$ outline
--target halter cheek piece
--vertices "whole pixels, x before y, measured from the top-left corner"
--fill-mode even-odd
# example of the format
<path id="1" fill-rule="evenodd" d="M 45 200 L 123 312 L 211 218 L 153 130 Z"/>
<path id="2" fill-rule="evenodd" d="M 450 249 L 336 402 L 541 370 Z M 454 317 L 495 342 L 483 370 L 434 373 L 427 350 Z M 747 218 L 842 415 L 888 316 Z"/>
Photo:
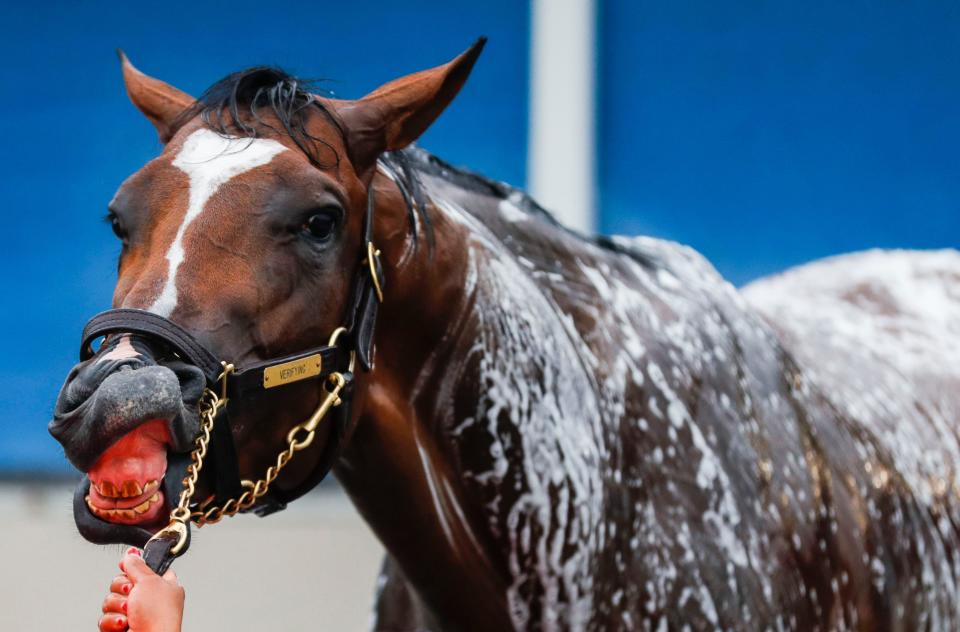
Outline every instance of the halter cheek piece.
<path id="1" fill-rule="evenodd" d="M 162 342 L 184 360 L 202 370 L 207 386 L 198 405 L 201 425 L 178 505 L 171 513 L 171 523 L 152 537 L 145 546 L 144 559 L 153 570 L 162 575 L 176 557 L 183 554 L 189 546 L 191 521 L 199 526 L 248 510 L 262 516 L 284 509 L 287 503 L 308 492 L 322 480 L 336 462 L 351 432 L 351 409 L 355 361 L 368 372 L 373 366 L 373 340 L 379 304 L 383 299 L 384 277 L 378 251 L 372 241 L 374 206 L 372 185 L 368 193 L 363 232 L 364 253 L 354 281 L 343 326 L 334 331 L 327 345 L 240 368 L 224 362 L 182 327 L 162 316 L 139 309 L 112 309 L 93 316 L 83 329 L 80 355 L 82 361 L 94 357 L 93 341 L 108 334 L 135 333 Z M 321 382 L 321 403 L 309 419 L 291 429 L 287 436 L 288 448 L 279 454 L 276 462 L 258 482 L 240 480 L 237 452 L 229 422 L 227 402 L 234 405 L 253 394 L 309 379 Z M 315 430 L 328 414 L 333 418 L 328 443 L 307 479 L 294 489 L 284 492 L 270 485 L 294 454 L 312 444 Z M 192 500 L 199 473 L 204 464 L 215 471 L 215 495 L 198 504 Z"/>

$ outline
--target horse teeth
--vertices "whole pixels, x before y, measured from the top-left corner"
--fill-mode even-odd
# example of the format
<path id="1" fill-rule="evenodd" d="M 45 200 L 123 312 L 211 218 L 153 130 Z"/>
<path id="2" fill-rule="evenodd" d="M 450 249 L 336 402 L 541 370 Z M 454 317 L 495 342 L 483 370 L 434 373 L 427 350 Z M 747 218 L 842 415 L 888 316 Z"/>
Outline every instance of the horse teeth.
<path id="1" fill-rule="evenodd" d="M 141 496 L 144 492 L 140 484 L 135 481 L 129 480 L 123 482 L 121 488 L 121 494 L 124 498 Z"/>
<path id="2" fill-rule="evenodd" d="M 160 494 L 155 492 L 152 496 L 132 509 L 137 514 L 142 514 L 146 512 L 152 505 L 160 500 Z"/>
<path id="3" fill-rule="evenodd" d="M 161 497 L 160 492 L 155 492 L 152 496 L 135 507 L 126 509 L 112 508 L 104 508 L 96 506 L 91 500 L 89 495 L 85 497 L 85 501 L 92 512 L 96 515 L 106 520 L 121 518 L 129 520 L 134 520 L 139 516 L 147 512 L 152 505 L 160 501 Z"/>
<path id="4" fill-rule="evenodd" d="M 160 482 L 156 480 L 152 480 L 142 484 L 134 480 L 127 480 L 118 485 L 109 481 L 102 481 L 98 484 L 93 482 L 93 486 L 102 497 L 107 498 L 134 498 L 152 493 L 159 488 Z"/>

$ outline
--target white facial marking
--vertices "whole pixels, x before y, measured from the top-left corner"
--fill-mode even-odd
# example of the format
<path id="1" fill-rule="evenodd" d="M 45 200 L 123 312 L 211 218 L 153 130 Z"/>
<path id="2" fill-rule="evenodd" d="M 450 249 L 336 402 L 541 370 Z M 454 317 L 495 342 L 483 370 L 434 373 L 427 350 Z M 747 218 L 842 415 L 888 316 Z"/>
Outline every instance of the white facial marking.
<path id="1" fill-rule="evenodd" d="M 137 351 L 131 345 L 129 335 L 123 335 L 120 339 L 116 347 L 96 360 L 97 363 L 103 362 L 109 360 L 120 360 L 130 358 L 139 355 Z"/>
<path id="2" fill-rule="evenodd" d="M 234 177 L 268 163 L 278 154 L 287 148 L 275 140 L 255 138 L 226 138 L 204 127 L 192 133 L 186 140 L 172 164 L 187 174 L 190 182 L 189 202 L 181 224 L 167 253 L 169 267 L 164 286 L 160 294 L 148 310 L 161 316 L 168 317 L 177 305 L 176 273 L 185 257 L 183 239 L 188 226 L 199 216 L 208 201 L 220 187 Z"/>

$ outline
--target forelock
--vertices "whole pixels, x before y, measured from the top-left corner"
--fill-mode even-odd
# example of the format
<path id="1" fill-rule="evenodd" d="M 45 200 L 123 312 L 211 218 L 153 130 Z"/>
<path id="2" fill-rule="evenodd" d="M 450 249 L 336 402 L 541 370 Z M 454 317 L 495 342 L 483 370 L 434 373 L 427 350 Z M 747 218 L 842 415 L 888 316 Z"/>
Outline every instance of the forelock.
<path id="1" fill-rule="evenodd" d="M 344 131 L 338 121 L 315 95 L 316 87 L 314 82 L 301 80 L 278 68 L 266 66 L 258 66 L 232 73 L 210 86 L 198 99 L 195 104 L 181 114 L 177 123 L 176 128 L 197 117 L 211 130 L 225 137 L 244 137 L 257 138 L 270 135 L 288 136 L 315 166 L 323 169 L 336 168 L 340 161 L 339 151 L 328 141 L 309 132 L 309 117 L 318 114 L 327 118 L 344 138 Z"/>

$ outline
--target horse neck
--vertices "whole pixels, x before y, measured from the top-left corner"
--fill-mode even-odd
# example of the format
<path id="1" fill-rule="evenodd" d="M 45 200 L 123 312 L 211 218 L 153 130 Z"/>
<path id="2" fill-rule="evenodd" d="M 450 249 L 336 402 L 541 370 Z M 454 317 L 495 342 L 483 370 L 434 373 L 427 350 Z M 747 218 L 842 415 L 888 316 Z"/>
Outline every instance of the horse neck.
<path id="1" fill-rule="evenodd" d="M 395 293 L 384 303 L 377 339 L 377 368 L 361 386 L 363 413 L 337 474 L 362 514 L 427 602 L 445 607 L 455 604 L 466 612 L 507 616 L 528 582 L 558 586 L 554 571 L 532 579 L 525 572 L 541 554 L 528 549 L 547 536 L 542 527 L 550 521 L 560 526 L 564 541 L 544 543 L 549 549 L 560 545 L 565 562 L 584 567 L 602 544 L 597 522 L 602 512 L 603 483 L 600 464 L 607 456 L 592 356 L 569 316 L 575 305 L 588 308 L 601 302 L 582 282 L 571 283 L 577 262 L 607 258 L 610 254 L 514 205 L 523 201 L 497 192 L 469 191 L 440 177 L 425 177 L 436 234 L 436 249 L 431 257 L 426 247 L 409 256 L 395 255 L 388 279 Z M 589 588 L 577 579 L 560 587 L 574 605 L 588 598 Z M 515 621 L 498 620 L 486 629 L 509 629 Z M 558 292 L 570 289 L 580 293 L 563 300 Z M 398 243 L 393 252 L 412 252 Z M 571 254 L 561 263 L 555 259 L 562 252 Z"/>
<path id="2" fill-rule="evenodd" d="M 564 603 L 549 606 L 575 609 L 571 617 L 587 616 L 595 588 L 590 570 L 610 549 L 611 532 L 604 520 L 607 494 L 632 494 L 618 479 L 623 473 L 636 485 L 647 466 L 640 447 L 652 442 L 643 420 L 668 414 L 693 427 L 694 420 L 679 417 L 694 394 L 688 387 L 702 366 L 702 338 L 711 314 L 728 311 L 732 322 L 741 320 L 734 290 L 684 248 L 652 240 L 602 246 L 567 232 L 521 207 L 526 200 L 508 193 L 471 193 L 439 178 L 425 178 L 433 204 L 437 249 L 431 259 L 425 248 L 392 274 L 396 295 L 385 304 L 378 339 L 378 367 L 360 389 L 365 399 L 361 420 L 338 474 L 361 512 L 429 604 L 511 614 L 515 628 L 546 615 L 525 609 L 523 593 L 537 590 L 547 601 L 563 593 Z M 653 389 L 663 402 L 649 404 Z M 663 420 L 656 432 L 673 427 Z M 508 629 L 507 622 L 486 629 Z"/>
<path id="3" fill-rule="evenodd" d="M 436 247 L 429 248 L 422 226 L 418 246 L 413 245 L 411 236 L 395 224 L 377 243 L 384 250 L 387 290 L 377 324 L 375 369 L 358 381 L 359 417 L 355 431 L 335 472 L 362 515 L 423 597 L 444 620 L 460 620 L 485 629 L 508 629 L 500 565 L 485 533 L 482 514 L 465 500 L 461 481 L 431 397 L 423 393 L 424 383 L 446 367 L 454 369 L 458 359 L 443 356 L 453 351 L 451 333 L 467 312 L 472 296 L 465 288 L 470 264 L 465 256 L 469 239 L 465 227 L 429 203 Z M 394 182 L 377 177 L 377 217 L 406 218 L 405 202 Z"/>

